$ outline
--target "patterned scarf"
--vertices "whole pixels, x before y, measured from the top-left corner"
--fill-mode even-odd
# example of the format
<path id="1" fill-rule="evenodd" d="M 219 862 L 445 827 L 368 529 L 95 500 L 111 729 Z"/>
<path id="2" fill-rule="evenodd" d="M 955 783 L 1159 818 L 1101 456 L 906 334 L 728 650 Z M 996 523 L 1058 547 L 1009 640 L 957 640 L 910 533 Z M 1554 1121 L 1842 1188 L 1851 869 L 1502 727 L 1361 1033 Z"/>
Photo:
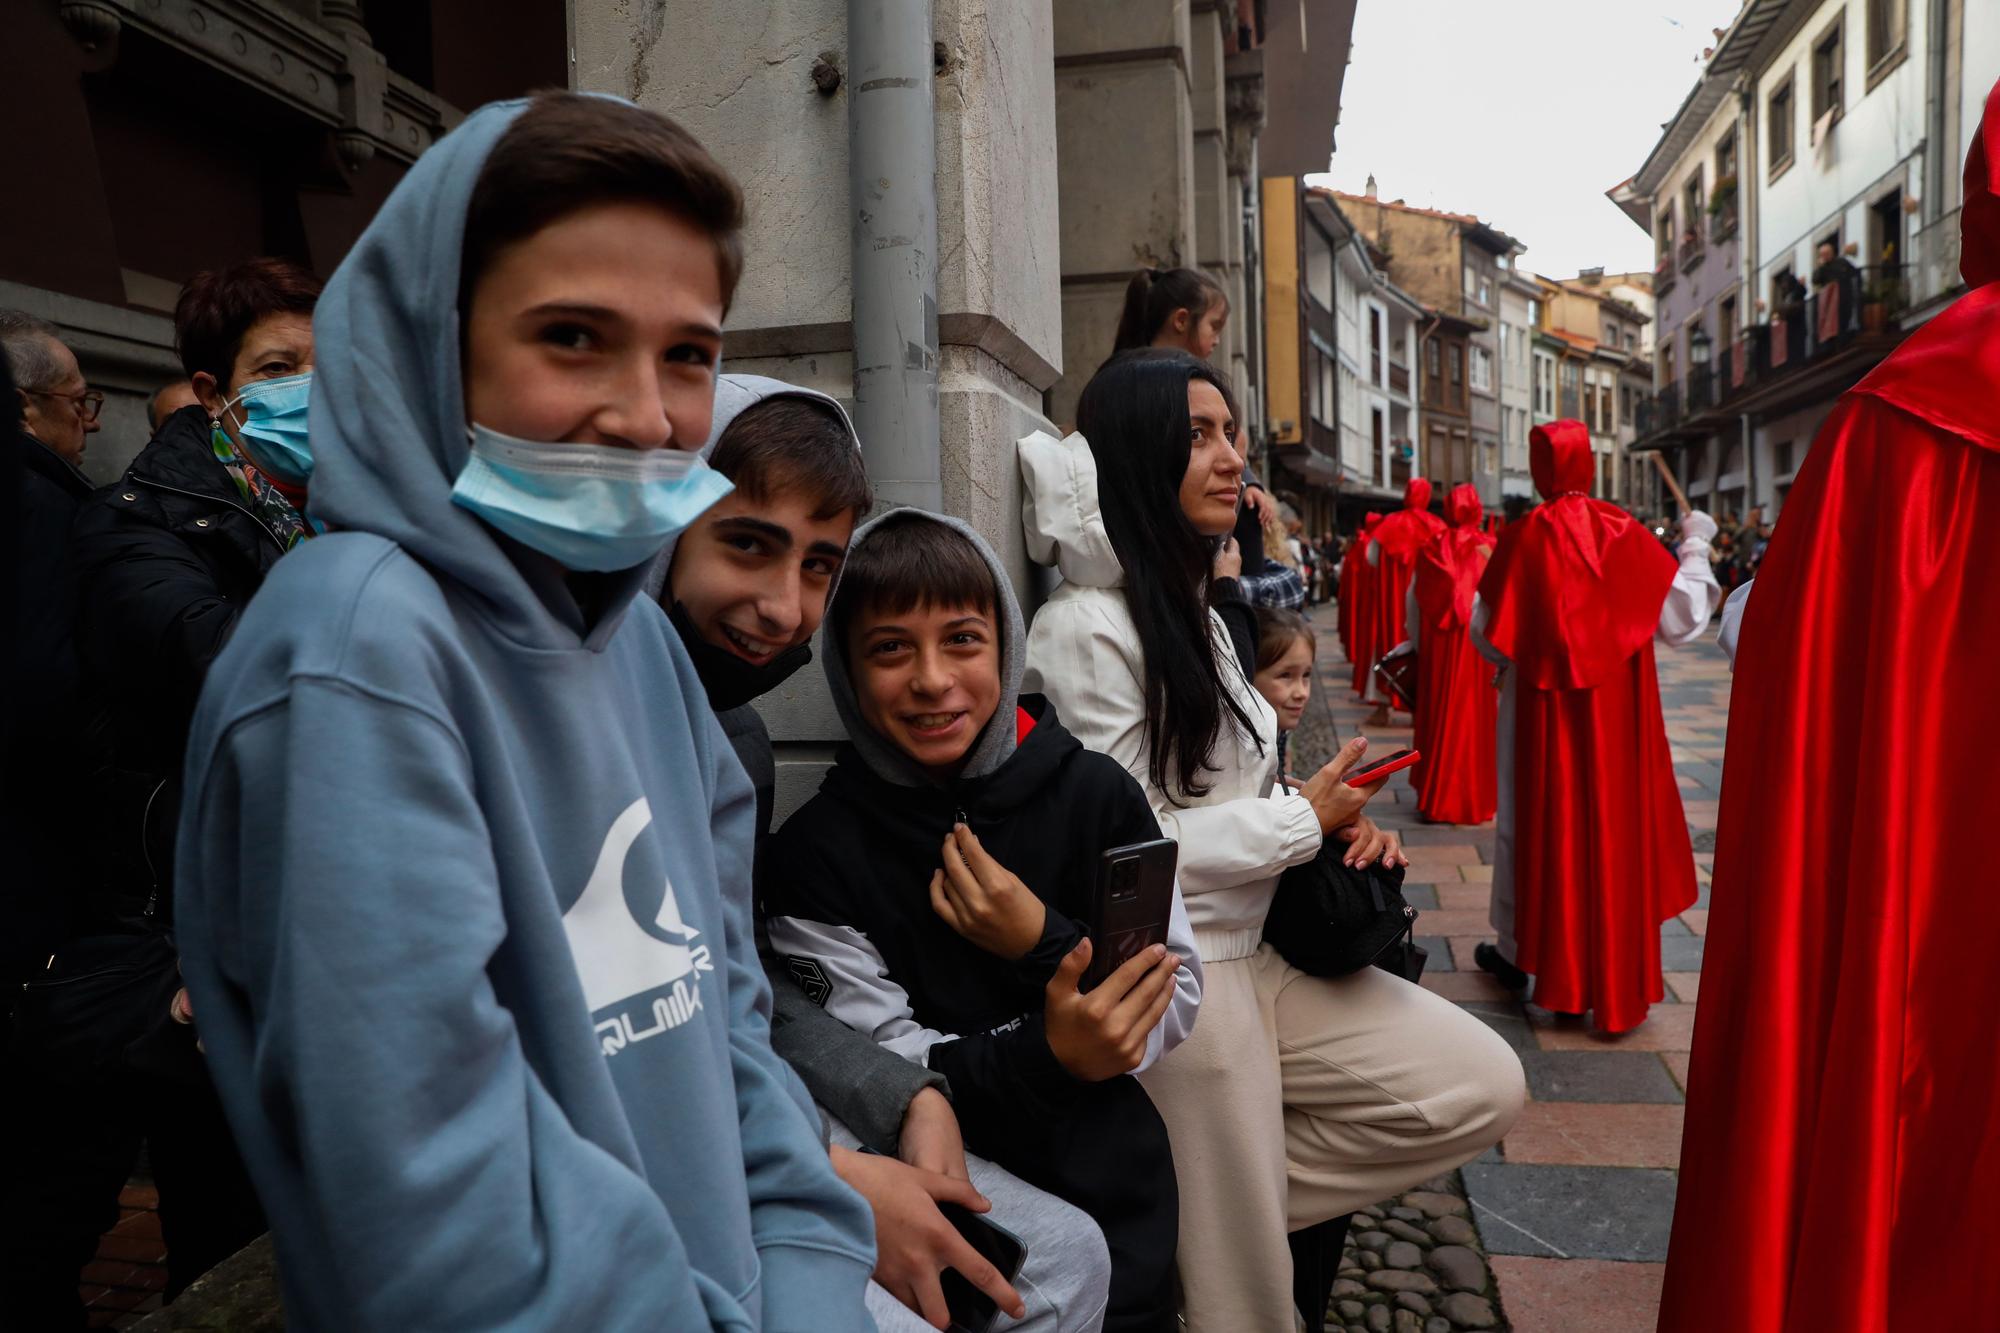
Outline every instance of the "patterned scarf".
<path id="1" fill-rule="evenodd" d="M 260 472 L 238 452 L 226 433 L 218 424 L 212 430 L 212 449 L 215 457 L 230 474 L 247 505 L 288 551 L 316 533 L 302 513 Z"/>

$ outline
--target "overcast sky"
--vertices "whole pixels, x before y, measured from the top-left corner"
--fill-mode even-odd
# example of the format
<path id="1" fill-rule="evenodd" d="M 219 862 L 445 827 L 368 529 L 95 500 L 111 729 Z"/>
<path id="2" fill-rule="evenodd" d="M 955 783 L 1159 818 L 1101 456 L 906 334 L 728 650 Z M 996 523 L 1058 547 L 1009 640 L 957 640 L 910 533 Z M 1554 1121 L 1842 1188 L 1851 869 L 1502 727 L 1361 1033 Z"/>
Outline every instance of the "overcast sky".
<path id="1" fill-rule="evenodd" d="M 1359 0 L 1332 172 L 1312 181 L 1359 194 L 1372 171 L 1384 199 L 1478 215 L 1525 244 L 1522 266 L 1557 277 L 1599 264 L 1617 272 L 1652 268 L 1650 239 L 1605 197 L 1606 190 L 1635 173 L 1700 73 L 1699 57 L 1738 11 L 1738 0 Z"/>

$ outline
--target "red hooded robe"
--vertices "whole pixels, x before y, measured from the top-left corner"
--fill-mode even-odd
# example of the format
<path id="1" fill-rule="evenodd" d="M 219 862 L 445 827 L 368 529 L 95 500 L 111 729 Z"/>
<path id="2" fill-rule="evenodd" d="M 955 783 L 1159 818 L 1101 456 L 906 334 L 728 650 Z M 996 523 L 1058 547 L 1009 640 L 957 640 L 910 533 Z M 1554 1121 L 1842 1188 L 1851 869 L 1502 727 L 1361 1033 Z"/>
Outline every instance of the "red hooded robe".
<path id="1" fill-rule="evenodd" d="M 1429 512 L 1433 484 L 1425 478 L 1413 478 L 1406 486 L 1404 507 L 1382 519 L 1371 539 L 1381 547 L 1374 571 L 1377 595 L 1371 604 L 1375 623 L 1374 653 L 1369 665 L 1407 638 L 1406 602 L 1418 554 L 1432 544 L 1445 530 L 1444 521 Z M 1409 708 L 1409 702 L 1396 698 L 1396 707 Z"/>
<path id="2" fill-rule="evenodd" d="M 1343 648 L 1353 666 L 1353 689 L 1365 695 L 1369 673 L 1381 650 L 1376 647 L 1375 596 L 1379 581 L 1378 572 L 1366 563 L 1366 549 L 1383 516 L 1370 510 L 1359 533 L 1351 540 L 1343 566 L 1341 594 L 1341 617 Z"/>
<path id="3" fill-rule="evenodd" d="M 1475 824 L 1493 818 L 1496 806 L 1495 747 L 1497 697 L 1491 668 L 1472 643 L 1469 628 L 1474 595 L 1492 549 L 1491 540 L 1479 529 L 1482 507 L 1475 486 L 1462 483 L 1451 492 L 1445 504 L 1449 528 L 1418 554 L 1414 578 L 1420 653 L 1413 745 L 1425 758 L 1412 772 L 1420 813 L 1437 822 Z"/>
<path id="4" fill-rule="evenodd" d="M 1534 1002 L 1558 1012 L 1592 1011 L 1598 1029 L 1615 1034 L 1637 1026 L 1664 994 L 1659 945 L 1659 925 L 1697 899 L 1691 847 L 1661 711 L 1653 638 L 1677 565 L 1651 532 L 1615 505 L 1588 497 L 1595 464 L 1586 426 L 1566 419 L 1535 428 L 1531 436 L 1531 472 L 1545 502 L 1504 531 L 1477 591 L 1488 609 L 1484 637 L 1512 662 L 1516 711 L 1513 748 L 1515 964 L 1536 976 Z"/>
<path id="5" fill-rule="evenodd" d="M 1750 594 L 1737 649 L 1705 967 L 1693 1052 L 1678 1200 L 1660 1326 L 1669 1333 L 1880 1333 L 1908 1329 L 1993 1327 L 1991 1252 L 2000 1245 L 2000 1060 L 1995 1060 L 1993 956 L 2000 945 L 2000 876 L 1984 834 L 2000 825 L 1994 742 L 2000 737 L 2000 577 L 1993 564 L 2000 523 L 2000 86 L 1994 88 L 1967 167 L 1960 267 L 1971 291 L 1923 327 L 1842 399 L 1813 442 Z"/>

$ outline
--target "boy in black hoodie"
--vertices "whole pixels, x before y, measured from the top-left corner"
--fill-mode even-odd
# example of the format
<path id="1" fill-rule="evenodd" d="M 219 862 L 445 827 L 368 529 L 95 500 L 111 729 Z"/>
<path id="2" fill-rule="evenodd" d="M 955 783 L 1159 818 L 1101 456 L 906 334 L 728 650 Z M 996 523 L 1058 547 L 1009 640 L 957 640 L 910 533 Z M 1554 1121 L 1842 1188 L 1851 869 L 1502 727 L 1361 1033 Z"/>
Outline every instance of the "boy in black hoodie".
<path id="1" fill-rule="evenodd" d="M 1091 952 L 1086 929 L 1100 851 L 1160 836 L 1142 791 L 1116 762 L 1081 748 L 1041 696 L 1018 697 L 1025 638 L 1009 581 L 989 547 L 964 523 L 914 510 L 896 510 L 859 531 L 824 629 L 823 665 L 849 736 L 820 790 L 771 840 L 759 878 L 773 946 L 827 1011 L 901 1055 L 948 1077 L 968 1146 L 1092 1215 L 1103 1229 L 1113 1262 L 1106 1330 L 1167 1329 L 1173 1324 L 1177 1196 L 1165 1127 L 1131 1072 L 1149 1065 L 1191 1031 L 1201 972 L 1177 893 L 1168 947 L 1144 952 L 1087 995 L 1076 989 Z"/>

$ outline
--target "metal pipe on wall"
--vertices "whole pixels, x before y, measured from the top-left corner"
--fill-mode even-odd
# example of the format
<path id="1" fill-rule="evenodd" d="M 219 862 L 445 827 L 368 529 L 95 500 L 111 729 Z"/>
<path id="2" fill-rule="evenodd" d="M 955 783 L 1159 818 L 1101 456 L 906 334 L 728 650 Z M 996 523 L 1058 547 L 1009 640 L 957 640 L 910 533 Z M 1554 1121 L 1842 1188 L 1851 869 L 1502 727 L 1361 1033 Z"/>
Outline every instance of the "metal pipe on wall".
<path id="1" fill-rule="evenodd" d="M 942 511 L 938 377 L 937 234 L 933 13 L 931 0 L 848 0 L 848 61 L 854 418 L 875 493 L 885 505 L 905 504 Z"/>

